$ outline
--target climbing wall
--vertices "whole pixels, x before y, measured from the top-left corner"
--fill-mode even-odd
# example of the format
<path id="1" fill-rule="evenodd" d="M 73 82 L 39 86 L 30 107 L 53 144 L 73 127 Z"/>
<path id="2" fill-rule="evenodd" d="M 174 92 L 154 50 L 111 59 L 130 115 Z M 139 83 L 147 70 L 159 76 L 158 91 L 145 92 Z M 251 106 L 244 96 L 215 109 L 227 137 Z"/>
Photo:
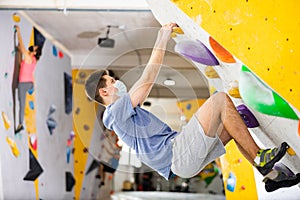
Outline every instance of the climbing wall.
<path id="1" fill-rule="evenodd" d="M 14 112 L 18 120 L 18 101 L 16 98 L 16 102 L 15 113 L 13 108 L 12 87 L 14 72 L 14 63 L 15 59 L 14 44 L 14 30 L 13 26 L 16 24 L 20 26 L 23 40 L 26 46 L 35 43 L 38 37 L 36 31 L 30 23 L 20 15 L 16 17 L 12 11 L 1 11 L 1 43 L 4 47 L 0 54 L 0 94 L 1 98 L 0 105 L 1 110 L 0 127 L 0 161 L 1 165 L 0 194 L 0 199 L 60 199 L 58 198 L 70 199 L 73 197 L 72 190 L 66 191 L 67 179 L 67 172 L 73 172 L 73 165 L 67 162 L 66 148 L 73 148 L 72 137 L 72 117 L 70 112 L 66 112 L 66 92 L 67 86 L 64 74 L 71 74 L 70 58 L 60 51 L 60 56 L 53 54 L 53 46 L 50 41 L 46 40 L 44 44 L 41 57 L 37 64 L 34 74 L 35 80 L 35 87 L 27 93 L 24 124 L 26 128 L 16 135 L 13 127 L 17 125 L 18 121 L 14 122 Z"/>
<path id="2" fill-rule="evenodd" d="M 68 156 L 68 152 L 73 149 L 74 143 L 74 133 L 72 125 L 72 112 L 67 108 L 72 107 L 72 101 L 67 106 L 66 102 L 70 102 L 66 99 L 72 98 L 72 93 L 70 93 L 70 83 L 71 71 L 70 58 L 62 52 L 58 50 L 61 55 L 56 55 L 53 51 L 54 45 L 47 40 L 43 49 L 43 54 L 40 62 L 41 67 L 36 69 L 36 86 L 35 90 L 36 94 L 36 106 L 37 112 L 36 117 L 38 140 L 39 161 L 44 171 L 39 180 L 39 198 L 43 199 L 52 198 L 72 198 L 74 192 L 72 175 L 74 170 L 73 161 L 73 154 Z"/>
<path id="3" fill-rule="evenodd" d="M 109 198 L 112 187 L 112 180 L 110 179 L 105 181 L 106 183 L 104 187 L 99 188 L 100 180 L 95 178 L 98 172 L 99 162 L 104 157 L 103 145 L 106 140 L 104 133 L 104 127 L 101 118 L 104 111 L 104 107 L 100 106 L 87 98 L 85 94 L 84 84 L 86 79 L 94 70 L 90 69 L 84 69 L 74 68 L 72 71 L 73 82 L 74 100 L 73 124 L 75 133 L 74 148 L 74 175 L 76 182 L 74 199 L 82 199 Z"/>
<path id="4" fill-rule="evenodd" d="M 221 2 L 209 0 L 173 0 L 174 3 L 196 23 L 202 27 L 214 38 L 231 53 L 238 58 L 261 78 L 267 84 L 277 92 L 293 106 L 300 110 L 300 84 L 299 79 L 300 71 L 296 64 L 300 53 L 300 48 L 299 46 L 300 40 L 298 36 L 300 32 L 300 15 L 298 11 L 298 0 L 293 0 L 286 2 L 275 0 L 269 0 L 262 2 L 258 0 L 246 0 L 242 1 L 236 0 L 226 0 Z"/>
<path id="5" fill-rule="evenodd" d="M 75 160 L 74 165 L 74 176 L 76 177 L 75 194 L 75 199 L 81 199 L 81 192 L 83 188 L 83 183 L 85 176 L 85 171 L 88 165 L 89 149 L 91 142 L 93 130 L 95 119 L 95 114 L 96 104 L 88 99 L 85 94 L 84 90 L 84 86 L 85 80 L 88 76 L 91 71 L 77 70 L 73 70 L 72 74 L 74 82 L 74 106 L 75 110 L 74 121 L 74 128 L 76 139 L 74 144 L 75 148 L 74 156 Z"/>
<path id="6" fill-rule="evenodd" d="M 1 113 L 1 119 L 0 128 L 1 132 L 0 136 L 1 150 L 1 193 L 2 199 L 15 197 L 16 198 L 27 198 L 36 199 L 36 190 L 33 182 L 25 181 L 23 179 L 26 174 L 29 170 L 29 149 L 27 135 L 14 135 L 14 118 L 11 85 L 13 79 L 15 54 L 14 53 L 14 31 L 13 27 L 16 23 L 12 18 L 13 12 L 1 12 L 2 21 L 1 24 L 1 33 L 4 35 L 1 38 L 1 44 L 5 47 L 5 51 L 1 51 L 0 58 L 1 67 L 0 65 L 1 78 L 0 89 L 1 99 L 0 103 Z M 23 21 L 18 23 L 23 30 L 24 43 L 28 45 L 31 35 L 31 25 Z M 16 194 L 16 191 L 21 191 L 20 194 Z M 27 191 L 23 188 L 27 187 Z"/>
<path id="7" fill-rule="evenodd" d="M 196 99 L 192 100 L 180 101 L 177 103 L 177 105 L 181 111 L 181 112 L 185 117 L 187 121 L 188 121 L 199 108 L 205 101 L 207 99 Z"/>
<path id="8" fill-rule="evenodd" d="M 296 15 L 296 0 L 288 3 L 277 1 L 258 2 L 252 1 L 228 1 L 224 2 L 195 0 L 166 0 L 162 1 L 155 0 L 147 1 L 156 18 L 162 25 L 174 21 L 182 28 L 171 36 L 176 42 L 175 51 L 187 59 L 192 61 L 195 65 L 208 79 L 210 94 L 220 91 L 228 92 L 250 131 L 255 134 L 265 146 L 272 147 L 286 140 L 295 151 L 286 156 L 283 162 L 296 171 L 300 171 L 299 164 L 300 143 L 299 132 L 299 80 L 299 72 L 296 59 L 299 54 L 297 45 L 299 30 L 299 19 Z M 236 159 L 223 157 L 222 164 L 226 193 L 231 192 L 231 196 L 225 195 L 230 199 L 245 197 L 256 200 L 257 196 L 254 186 L 252 166 L 239 155 L 235 145 L 228 145 L 227 149 Z M 242 179 L 247 180 L 244 185 L 237 174 L 244 174 Z M 288 9 L 290 14 L 284 14 Z"/>

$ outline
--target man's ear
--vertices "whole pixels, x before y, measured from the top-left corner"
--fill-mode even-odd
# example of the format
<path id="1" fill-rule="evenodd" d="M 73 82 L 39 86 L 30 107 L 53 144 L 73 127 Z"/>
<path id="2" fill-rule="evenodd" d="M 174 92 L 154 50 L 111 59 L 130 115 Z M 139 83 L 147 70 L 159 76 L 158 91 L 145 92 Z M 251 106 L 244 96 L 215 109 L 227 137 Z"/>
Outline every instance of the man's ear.
<path id="1" fill-rule="evenodd" d="M 104 88 L 100 88 L 99 91 L 100 96 L 107 96 L 108 94 L 107 90 Z"/>

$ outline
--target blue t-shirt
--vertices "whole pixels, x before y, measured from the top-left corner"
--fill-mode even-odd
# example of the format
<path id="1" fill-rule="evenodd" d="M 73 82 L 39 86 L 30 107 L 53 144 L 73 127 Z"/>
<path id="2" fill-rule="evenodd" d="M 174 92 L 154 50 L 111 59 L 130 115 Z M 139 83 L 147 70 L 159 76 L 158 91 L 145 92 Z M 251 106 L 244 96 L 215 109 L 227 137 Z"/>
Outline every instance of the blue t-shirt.
<path id="1" fill-rule="evenodd" d="M 178 133 L 172 129 L 151 113 L 143 109 L 138 106 L 134 108 L 133 107 L 128 93 L 117 100 L 117 101 L 107 107 L 103 116 L 103 124 L 109 129 L 114 131 L 123 142 L 136 151 L 138 158 L 144 163 L 155 170 L 166 179 L 168 179 L 170 173 L 172 157 L 172 148 L 171 139 L 175 137 Z"/>

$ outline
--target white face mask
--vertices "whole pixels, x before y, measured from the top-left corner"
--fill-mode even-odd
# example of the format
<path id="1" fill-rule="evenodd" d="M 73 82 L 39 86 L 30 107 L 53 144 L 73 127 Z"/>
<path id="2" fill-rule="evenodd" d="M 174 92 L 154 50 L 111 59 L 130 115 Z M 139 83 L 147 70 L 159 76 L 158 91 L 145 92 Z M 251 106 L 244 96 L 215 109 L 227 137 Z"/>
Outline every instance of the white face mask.
<path id="1" fill-rule="evenodd" d="M 121 81 L 117 80 L 116 81 L 113 85 L 114 87 L 118 89 L 118 93 L 117 94 L 118 96 L 122 96 L 126 94 L 127 93 L 127 89 L 126 85 Z"/>

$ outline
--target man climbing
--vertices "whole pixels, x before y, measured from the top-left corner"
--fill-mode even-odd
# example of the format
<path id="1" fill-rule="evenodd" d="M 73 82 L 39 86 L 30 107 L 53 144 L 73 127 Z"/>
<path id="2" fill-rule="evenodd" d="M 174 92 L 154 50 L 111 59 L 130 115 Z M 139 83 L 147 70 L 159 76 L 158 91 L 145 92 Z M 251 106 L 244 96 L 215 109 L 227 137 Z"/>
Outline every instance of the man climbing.
<path id="1" fill-rule="evenodd" d="M 167 125 L 152 114 L 140 107 L 148 96 L 158 76 L 163 60 L 167 44 L 173 28 L 177 26 L 174 22 L 162 27 L 158 33 L 156 42 L 149 60 L 141 76 L 128 93 L 124 83 L 111 77 L 106 70 L 102 70 L 96 71 L 90 75 L 86 81 L 85 88 L 87 96 L 100 104 L 104 105 L 106 109 L 103 116 L 103 123 L 109 129 L 114 131 L 122 141 L 135 150 L 137 155 L 141 161 L 158 172 L 162 176 L 167 180 L 175 174 L 181 177 L 186 178 L 192 177 L 197 174 L 209 163 L 225 153 L 224 145 L 233 139 L 241 152 L 247 159 L 252 164 L 257 168 L 262 175 L 267 175 L 272 169 L 275 163 L 279 161 L 285 154 L 288 147 L 287 143 L 283 142 L 280 147 L 271 149 L 260 149 L 251 136 L 247 128 L 230 98 L 226 93 L 220 92 L 211 96 L 200 108 L 193 116 L 188 123 L 180 133 L 173 130 Z"/>

